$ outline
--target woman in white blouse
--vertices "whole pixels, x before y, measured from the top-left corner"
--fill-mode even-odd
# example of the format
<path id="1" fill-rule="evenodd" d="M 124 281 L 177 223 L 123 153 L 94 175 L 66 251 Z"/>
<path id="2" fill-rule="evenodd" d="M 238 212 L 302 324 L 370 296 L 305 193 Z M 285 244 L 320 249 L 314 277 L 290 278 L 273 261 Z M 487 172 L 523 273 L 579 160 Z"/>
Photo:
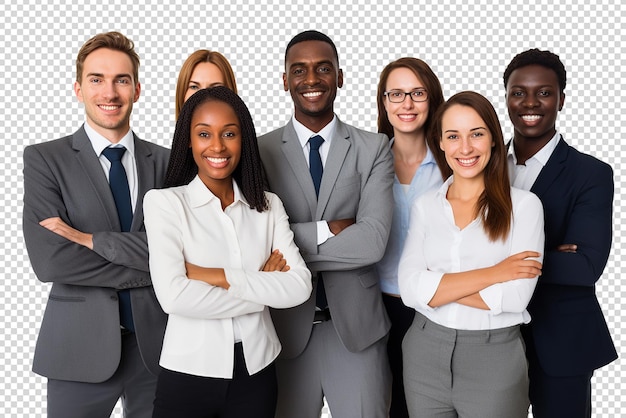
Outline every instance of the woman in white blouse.
<path id="1" fill-rule="evenodd" d="M 295 244 L 282 203 L 276 195 L 264 191 L 261 165 L 252 118 L 243 101 L 227 87 L 216 87 L 198 91 L 187 100 L 177 121 L 164 189 L 148 191 L 144 200 L 145 222 L 150 252 L 150 269 L 156 296 L 169 317 L 160 360 L 163 369 L 159 377 L 153 417 L 273 417 L 276 400 L 276 379 L 273 363 L 281 348 L 267 307 L 286 308 L 298 305 L 307 300 L 311 292 L 311 276 Z"/>
<path id="2" fill-rule="evenodd" d="M 534 194 L 510 187 L 506 161 L 506 150 L 497 114 L 487 99 L 475 92 L 461 92 L 451 97 L 438 111 L 434 122 L 431 149 L 442 150 L 434 154 L 445 181 L 441 187 L 420 197 L 412 207 L 411 222 L 399 266 L 399 287 L 403 302 L 416 310 L 416 316 L 403 342 L 404 380 L 408 408 L 411 417 L 527 417 L 529 407 L 527 366 L 524 347 L 519 325 L 531 321 L 526 309 L 540 274 L 544 237 L 542 204 Z"/>

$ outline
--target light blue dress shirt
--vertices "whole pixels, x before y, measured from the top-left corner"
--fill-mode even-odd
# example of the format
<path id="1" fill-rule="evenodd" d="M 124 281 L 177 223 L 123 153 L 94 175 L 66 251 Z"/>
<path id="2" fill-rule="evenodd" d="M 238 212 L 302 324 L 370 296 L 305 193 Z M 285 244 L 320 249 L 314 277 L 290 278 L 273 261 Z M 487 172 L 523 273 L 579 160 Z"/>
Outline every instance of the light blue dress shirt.
<path id="1" fill-rule="evenodd" d="M 428 190 L 439 187 L 443 182 L 441 175 L 433 155 L 428 148 L 427 153 L 420 166 L 416 171 L 407 190 L 403 186 L 395 175 L 393 185 L 394 207 L 393 217 L 389 239 L 384 256 L 377 266 L 380 279 L 380 286 L 383 293 L 399 295 L 398 276 L 398 265 L 403 249 L 409 226 L 411 207 L 414 201 Z M 392 146 L 395 139 L 391 139 Z"/>

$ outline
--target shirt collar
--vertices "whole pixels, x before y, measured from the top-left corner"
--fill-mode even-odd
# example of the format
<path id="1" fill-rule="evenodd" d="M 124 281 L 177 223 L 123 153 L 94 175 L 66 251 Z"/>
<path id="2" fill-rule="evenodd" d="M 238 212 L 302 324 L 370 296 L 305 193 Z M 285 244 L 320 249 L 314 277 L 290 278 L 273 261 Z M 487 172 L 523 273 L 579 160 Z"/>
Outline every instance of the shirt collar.
<path id="1" fill-rule="evenodd" d="M 192 207 L 200 207 L 214 200 L 219 200 L 202 181 L 197 174 L 188 186 L 190 203 Z M 234 198 L 232 206 L 239 202 L 249 207 L 250 206 L 243 195 L 235 180 L 233 179 Z"/>
<path id="2" fill-rule="evenodd" d="M 560 133 L 557 131 L 547 144 L 545 145 L 528 160 L 533 159 L 538 161 L 544 167 L 547 163 L 558 143 L 560 138 Z M 514 141 L 512 140 L 508 148 L 508 153 L 509 159 L 512 159 L 514 165 L 517 165 L 517 158 L 514 151 Z"/>
<path id="3" fill-rule="evenodd" d="M 84 128 L 94 150 L 97 156 L 100 156 L 103 150 L 108 147 L 113 146 L 124 146 L 129 154 L 134 157 L 134 143 L 132 131 L 130 129 L 122 138 L 117 144 L 113 144 L 107 139 L 90 126 L 88 122 L 84 122 Z"/>
<path id="4" fill-rule="evenodd" d="M 292 122 L 302 148 L 304 148 L 311 137 L 315 135 L 319 135 L 323 137 L 325 142 L 330 145 L 333 136 L 336 124 L 337 117 L 334 115 L 332 120 L 323 128 L 318 132 L 314 132 L 306 127 L 296 119 L 294 114 L 292 117 Z"/>

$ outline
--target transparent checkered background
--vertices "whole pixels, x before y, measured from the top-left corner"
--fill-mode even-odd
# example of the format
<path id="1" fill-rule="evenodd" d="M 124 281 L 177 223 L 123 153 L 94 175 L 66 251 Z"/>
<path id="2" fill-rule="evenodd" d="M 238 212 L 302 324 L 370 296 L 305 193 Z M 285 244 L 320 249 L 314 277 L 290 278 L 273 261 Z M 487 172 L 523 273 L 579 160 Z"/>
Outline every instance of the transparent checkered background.
<path id="1" fill-rule="evenodd" d="M 292 36 L 305 29 L 318 29 L 330 35 L 337 45 L 346 82 L 336 101 L 336 112 L 344 121 L 369 130 L 376 130 L 375 92 L 380 71 L 390 61 L 403 56 L 414 56 L 427 60 L 441 80 L 446 98 L 460 90 L 473 89 L 491 99 L 499 114 L 507 138 L 513 130 L 506 117 L 502 72 L 514 55 L 533 46 L 559 53 L 569 73 L 565 105 L 557 124 L 569 143 L 613 165 L 616 183 L 613 250 L 597 292 L 619 352 L 626 348 L 621 326 L 623 315 L 620 300 L 626 293 L 619 280 L 623 265 L 621 250 L 626 245 L 621 208 L 626 194 L 620 162 L 625 152 L 621 143 L 624 124 L 624 72 L 626 48 L 623 43 L 626 8 L 620 0 L 575 0 L 555 4 L 553 0 L 496 2 L 477 0 L 401 1 L 354 1 L 314 2 L 295 0 L 288 6 L 277 0 L 258 5 L 239 0 L 223 1 L 211 0 L 189 5 L 182 1 L 74 1 L 4 0 L 0 6 L 0 91 L 4 179 L 2 183 L 3 238 L 0 243 L 0 257 L 5 279 L 0 283 L 0 311 L 2 318 L 0 345 L 0 415 L 4 417 L 45 417 L 45 380 L 30 371 L 34 346 L 49 287 L 37 281 L 31 269 L 21 235 L 22 181 L 22 152 L 25 145 L 54 139 L 74 132 L 83 121 L 83 110 L 73 95 L 74 61 L 81 44 L 98 32 L 119 30 L 134 40 L 142 62 L 140 74 L 143 90 L 132 117 L 132 128 L 143 138 L 168 146 L 174 126 L 174 94 L 176 77 L 183 60 L 197 48 L 220 50 L 233 64 L 241 95 L 251 109 L 259 135 L 286 123 L 292 112 L 290 96 L 281 89 L 284 48 Z M 595 417 L 618 417 L 625 402 L 626 386 L 621 381 L 626 364 L 620 359 L 595 373 L 593 399 Z M 113 416 L 122 416 L 118 406 Z"/>

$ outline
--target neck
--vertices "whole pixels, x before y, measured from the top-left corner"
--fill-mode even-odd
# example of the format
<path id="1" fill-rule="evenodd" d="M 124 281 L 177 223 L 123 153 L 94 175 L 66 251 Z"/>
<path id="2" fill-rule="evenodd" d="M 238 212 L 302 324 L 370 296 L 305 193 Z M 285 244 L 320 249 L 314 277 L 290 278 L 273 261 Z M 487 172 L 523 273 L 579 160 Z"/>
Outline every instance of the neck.
<path id="1" fill-rule="evenodd" d="M 307 115 L 300 112 L 296 111 L 295 115 L 295 119 L 307 128 L 313 132 L 317 133 L 323 129 L 327 125 L 333 120 L 334 114 L 331 110 L 328 114 L 322 115 Z"/>
<path id="2" fill-rule="evenodd" d="M 477 201 L 485 189 L 484 177 L 468 179 L 454 177 L 454 181 L 450 186 L 447 193 L 447 197 L 449 200 L 454 199 L 464 201 Z"/>
<path id="3" fill-rule="evenodd" d="M 543 138 L 529 138 L 519 135 L 516 133 L 514 137 L 512 146 L 514 147 L 514 151 L 518 165 L 523 165 L 526 161 L 534 156 L 538 152 L 553 138 L 556 131 L 553 131 L 550 135 Z"/>
<path id="4" fill-rule="evenodd" d="M 421 132 L 415 135 L 394 132 L 394 141 L 393 145 L 394 153 L 394 159 L 409 163 L 421 162 L 425 157 L 427 153 L 427 146 L 424 134 Z"/>

